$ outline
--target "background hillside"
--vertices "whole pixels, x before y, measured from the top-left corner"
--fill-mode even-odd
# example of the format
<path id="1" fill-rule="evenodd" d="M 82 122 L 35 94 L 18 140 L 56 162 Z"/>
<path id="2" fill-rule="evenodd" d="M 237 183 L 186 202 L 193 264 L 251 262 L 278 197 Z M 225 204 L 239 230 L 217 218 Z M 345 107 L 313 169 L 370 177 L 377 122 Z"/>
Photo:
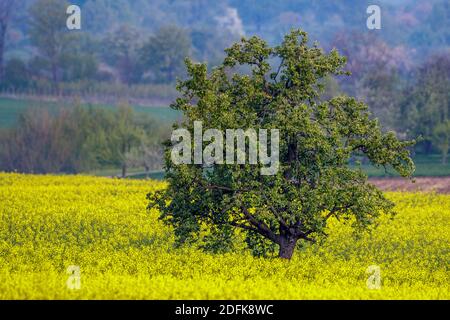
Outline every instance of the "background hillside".
<path id="1" fill-rule="evenodd" d="M 142 114 L 159 127 L 160 136 L 151 141 L 151 151 L 141 139 L 129 140 L 125 150 L 113 151 L 108 149 L 117 142 L 87 141 L 91 135 L 87 127 L 79 146 L 89 150 L 83 156 L 90 156 L 82 167 L 61 163 L 50 170 L 59 172 L 90 171 L 105 167 L 123 167 L 124 163 L 141 168 L 147 156 L 135 150 L 138 145 L 152 154 L 159 154 L 161 150 L 153 147 L 166 138 L 171 122 L 177 119 L 177 114 L 164 109 L 178 96 L 175 87 L 176 79 L 185 77 L 184 58 L 189 57 L 196 61 L 207 62 L 210 68 L 221 63 L 225 49 L 242 37 L 260 36 L 272 45 L 279 43 L 286 32 L 293 28 L 301 28 L 308 32 L 312 43 L 317 40 L 324 50 L 338 49 L 348 60 L 347 68 L 353 76 L 324 80 L 326 87 L 325 98 L 345 93 L 365 101 L 386 130 L 393 130 L 402 138 L 423 138 L 414 151 L 419 163 L 426 164 L 420 174 L 447 175 L 450 170 L 447 159 L 450 146 L 450 3 L 446 0 L 420 1 L 416 0 L 378 1 L 345 0 L 333 1 L 280 0 L 213 1 L 203 0 L 82 0 L 70 2 L 81 7 L 82 27 L 81 31 L 70 31 L 65 27 L 67 2 L 63 0 L 0 0 L 0 7 L 14 2 L 10 15 L 0 14 L 4 33 L 0 55 L 0 170 L 42 172 L 49 170 L 24 164 L 24 149 L 31 148 L 29 137 L 52 136 L 51 129 L 67 123 L 60 109 L 71 109 L 72 117 L 83 117 L 75 113 L 84 108 L 102 109 L 108 116 L 93 115 L 103 118 L 106 128 L 120 106 L 131 106 L 133 124 L 142 131 Z M 367 7 L 373 4 L 381 6 L 382 30 L 369 30 L 366 25 Z M 36 163 L 32 159 L 44 156 L 38 149 L 27 162 Z M 48 111 L 48 122 L 41 121 L 43 109 Z M 369 174 L 384 175 L 382 171 L 369 169 Z M 153 157 L 150 168 L 160 167 Z M 105 148 L 110 151 L 99 154 L 95 153 Z M 53 157 L 50 152 L 43 158 Z"/>
<path id="2" fill-rule="evenodd" d="M 143 34 L 153 32 L 165 25 L 172 24 L 188 29 L 194 37 L 195 50 L 206 51 L 210 38 L 218 39 L 241 35 L 260 35 L 273 44 L 281 40 L 283 34 L 291 28 L 300 26 L 323 45 L 330 45 L 337 34 L 350 31 L 366 32 L 366 8 L 371 4 L 379 4 L 382 10 L 382 29 L 376 33 L 391 46 L 403 46 L 412 50 L 416 58 L 450 45 L 450 4 L 444 0 L 423 1 L 413 0 L 380 0 L 376 1 L 356 0 L 321 1 L 293 0 L 248 0 L 244 1 L 230 0 L 217 1 L 199 0 L 117 0 L 113 1 L 103 0 L 76 0 L 70 2 L 81 6 L 83 17 L 83 31 L 93 36 L 101 36 L 124 24 L 141 30 Z M 29 57 L 33 53 L 27 33 L 30 27 L 28 9 L 38 0 L 21 0 L 21 5 L 13 16 L 9 33 L 10 40 L 8 53 L 9 57 L 19 54 Z"/>

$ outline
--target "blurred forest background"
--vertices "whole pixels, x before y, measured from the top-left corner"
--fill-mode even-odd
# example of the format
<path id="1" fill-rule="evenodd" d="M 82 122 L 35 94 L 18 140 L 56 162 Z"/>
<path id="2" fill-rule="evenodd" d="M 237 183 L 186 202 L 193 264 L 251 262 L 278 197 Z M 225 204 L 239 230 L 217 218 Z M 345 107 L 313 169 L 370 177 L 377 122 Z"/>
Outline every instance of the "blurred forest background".
<path id="1" fill-rule="evenodd" d="M 394 130 L 400 138 L 423 137 L 413 151 L 419 175 L 450 175 L 448 156 L 450 145 L 450 0 L 390 0 L 376 1 L 354 0 L 320 1 L 294 0 L 77 0 L 69 3 L 81 6 L 82 29 L 78 32 L 66 28 L 68 2 L 61 0 L 0 0 L 0 171 L 11 171 L 41 173 L 90 173 L 108 175 L 159 177 L 162 155 L 161 142 L 169 136 L 172 123 L 180 116 L 167 106 L 176 98 L 175 81 L 184 76 L 184 58 L 188 56 L 197 61 L 207 61 L 210 68 L 220 63 L 226 48 L 243 36 L 258 35 L 274 45 L 292 28 L 302 28 L 326 50 L 336 49 L 348 58 L 348 69 L 353 76 L 326 80 L 326 98 L 345 92 L 365 101 L 386 130 Z M 366 25 L 368 5 L 376 4 L 381 7 L 382 30 L 369 30 Z M 369 175 L 391 175 L 383 169 L 376 169 L 362 161 Z"/>

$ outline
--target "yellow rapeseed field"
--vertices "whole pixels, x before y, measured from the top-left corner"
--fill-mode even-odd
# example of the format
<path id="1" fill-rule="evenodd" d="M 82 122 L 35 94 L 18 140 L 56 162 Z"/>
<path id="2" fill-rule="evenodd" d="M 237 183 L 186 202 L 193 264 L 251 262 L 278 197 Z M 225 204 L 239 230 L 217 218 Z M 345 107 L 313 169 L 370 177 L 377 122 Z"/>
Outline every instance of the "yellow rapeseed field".
<path id="1" fill-rule="evenodd" d="M 372 233 L 355 236 L 349 226 L 333 220 L 328 230 L 329 238 L 319 245 L 309 245 L 298 251 L 290 262 L 272 258 L 255 258 L 244 252 L 215 255 L 205 253 L 193 248 L 174 248 L 172 231 L 158 220 L 158 213 L 146 211 L 146 192 L 164 187 L 164 183 L 75 176 L 58 177 L 11 174 L 0 174 L 0 299 L 449 299 L 450 223 L 450 195 L 389 193 L 389 197 L 397 203 L 397 215 L 392 219 L 383 216 Z M 369 289 L 367 281 L 371 274 L 367 272 L 368 266 L 379 266 L 381 287 Z M 68 274 L 68 266 L 77 266 L 79 273 Z"/>

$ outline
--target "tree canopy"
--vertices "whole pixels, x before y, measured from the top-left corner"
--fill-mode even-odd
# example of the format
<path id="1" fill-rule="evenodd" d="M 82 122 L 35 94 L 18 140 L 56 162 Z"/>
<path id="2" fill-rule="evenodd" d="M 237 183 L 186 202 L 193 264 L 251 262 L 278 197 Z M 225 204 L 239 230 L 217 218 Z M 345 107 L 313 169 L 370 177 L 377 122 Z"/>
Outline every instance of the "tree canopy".
<path id="1" fill-rule="evenodd" d="M 208 74 L 207 65 L 186 60 L 188 80 L 179 82 L 178 88 L 182 95 L 171 107 L 183 111 L 185 119 L 181 126 L 193 134 L 195 121 L 202 121 L 204 129 L 278 129 L 280 133 L 279 158 L 279 171 L 273 176 L 260 175 L 260 165 L 240 164 L 175 164 L 170 157 L 174 142 L 167 142 L 165 166 L 168 189 L 148 195 L 150 206 L 160 209 L 162 219 L 173 226 L 178 243 L 197 242 L 205 248 L 217 251 L 229 249 L 235 237 L 243 234 L 249 247 L 254 254 L 264 254 L 278 246 L 278 256 L 290 259 L 299 240 L 314 242 L 319 237 L 323 236 L 328 219 L 333 217 L 349 219 L 358 227 L 367 227 L 382 212 L 392 212 L 393 204 L 383 196 L 382 192 L 368 182 L 367 177 L 360 169 L 348 166 L 352 157 L 364 155 L 374 164 L 380 166 L 391 166 L 403 176 L 410 176 L 415 169 L 407 148 L 415 141 L 399 141 L 393 132 L 383 133 L 377 120 L 372 119 L 366 105 L 352 97 L 338 96 L 327 99 L 320 98 L 324 88 L 322 80 L 326 77 L 344 75 L 345 59 L 336 50 L 326 53 L 315 44 L 310 47 L 307 33 L 300 30 L 293 30 L 285 36 L 281 44 L 274 47 L 257 37 L 242 40 L 226 50 L 226 57 L 222 64 Z"/>

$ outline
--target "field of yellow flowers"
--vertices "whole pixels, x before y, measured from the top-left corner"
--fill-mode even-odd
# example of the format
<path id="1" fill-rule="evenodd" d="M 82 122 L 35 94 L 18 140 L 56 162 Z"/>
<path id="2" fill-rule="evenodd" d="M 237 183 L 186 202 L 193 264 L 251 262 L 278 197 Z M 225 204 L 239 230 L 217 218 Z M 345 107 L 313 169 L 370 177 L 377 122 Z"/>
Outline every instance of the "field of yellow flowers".
<path id="1" fill-rule="evenodd" d="M 356 237 L 348 226 L 332 220 L 328 238 L 321 245 L 307 246 L 297 252 L 292 261 L 288 262 L 273 258 L 255 258 L 244 252 L 215 255 L 205 253 L 193 248 L 174 248 L 172 231 L 158 220 L 158 213 L 146 211 L 146 193 L 164 187 L 164 183 L 75 176 L 58 177 L 9 174 L 0 174 L 0 299 L 449 299 L 450 223 L 450 195 L 395 193 L 387 195 L 397 203 L 397 214 L 394 218 L 382 217 L 373 232 Z M 380 271 L 381 287 L 368 287 L 367 282 L 371 274 L 366 272 L 369 266 L 378 266 Z"/>

